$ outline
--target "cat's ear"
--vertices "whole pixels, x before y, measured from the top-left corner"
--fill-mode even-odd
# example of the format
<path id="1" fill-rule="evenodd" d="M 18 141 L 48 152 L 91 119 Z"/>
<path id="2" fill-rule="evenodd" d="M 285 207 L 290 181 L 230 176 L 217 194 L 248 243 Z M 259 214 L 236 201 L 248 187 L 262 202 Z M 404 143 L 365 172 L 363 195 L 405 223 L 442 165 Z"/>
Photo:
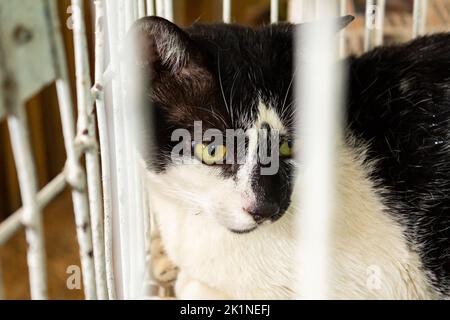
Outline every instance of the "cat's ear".
<path id="1" fill-rule="evenodd" d="M 337 25 L 337 29 L 340 30 L 341 30 L 348 26 L 355 18 L 355 17 L 351 15 L 347 15 L 345 16 L 344 16 L 336 18 L 336 22 L 335 25 Z"/>
<path id="2" fill-rule="evenodd" d="M 351 23 L 355 18 L 354 16 L 350 15 L 340 17 L 332 18 L 330 22 L 330 20 L 323 21 L 325 20 L 317 20 L 310 22 L 303 23 L 299 25 L 303 30 L 306 28 L 310 28 L 319 27 L 324 24 L 324 22 L 330 23 L 331 22 L 335 27 L 336 25 L 336 30 L 339 31 L 343 29 Z"/>
<path id="3" fill-rule="evenodd" d="M 189 66 L 197 65 L 196 70 L 201 62 L 201 54 L 194 43 L 187 34 L 176 25 L 165 19 L 158 17 L 146 17 L 137 21 L 131 29 L 128 36 L 129 41 L 133 42 L 134 52 L 132 56 L 135 64 L 141 67 L 149 67 L 154 77 L 159 73 L 166 71 L 176 74 L 182 71 Z"/>

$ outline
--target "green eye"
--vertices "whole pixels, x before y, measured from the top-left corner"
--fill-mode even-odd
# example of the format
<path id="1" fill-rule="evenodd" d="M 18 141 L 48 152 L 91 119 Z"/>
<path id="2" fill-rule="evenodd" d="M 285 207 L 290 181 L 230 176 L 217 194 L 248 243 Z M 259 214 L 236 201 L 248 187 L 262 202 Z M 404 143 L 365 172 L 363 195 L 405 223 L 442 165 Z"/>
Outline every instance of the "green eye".
<path id="1" fill-rule="evenodd" d="M 224 145 L 215 145 L 213 144 L 207 145 L 203 143 L 199 143 L 194 145 L 194 153 L 195 157 L 207 165 L 211 165 L 221 163 L 224 159 L 226 155 L 227 150 Z"/>
<path id="2" fill-rule="evenodd" d="M 285 140 L 281 142 L 280 145 L 279 149 L 280 157 L 285 158 L 289 158 L 293 156 L 293 145 L 291 140 Z"/>

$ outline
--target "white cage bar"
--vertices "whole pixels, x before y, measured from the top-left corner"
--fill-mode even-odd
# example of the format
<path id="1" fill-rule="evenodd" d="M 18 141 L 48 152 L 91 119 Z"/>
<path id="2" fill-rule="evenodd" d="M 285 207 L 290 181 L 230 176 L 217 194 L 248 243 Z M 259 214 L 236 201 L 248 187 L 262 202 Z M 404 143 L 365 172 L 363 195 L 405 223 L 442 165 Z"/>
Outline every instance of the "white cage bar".
<path id="1" fill-rule="evenodd" d="M 271 14 L 271 18 L 270 19 L 271 23 L 277 23 L 279 20 L 279 0 L 271 0 L 271 6 L 270 10 Z"/>
<path id="2" fill-rule="evenodd" d="M 364 50 L 367 51 L 383 43 L 383 38 L 385 6 L 385 0 L 366 0 L 365 27 Z"/>
<path id="3" fill-rule="evenodd" d="M 47 204 L 63 191 L 66 186 L 66 182 L 64 173 L 61 173 L 56 177 L 41 190 L 37 195 L 36 199 L 37 205 L 41 208 L 45 207 Z M 21 222 L 23 213 L 23 208 L 21 208 L 5 220 L 0 226 L 0 245 L 4 245 L 22 226 Z"/>
<path id="4" fill-rule="evenodd" d="M 155 0 L 156 8 L 155 7 L 156 13 L 156 15 L 161 17 L 165 17 L 165 0 Z"/>
<path id="5" fill-rule="evenodd" d="M 311 21 L 315 19 L 316 13 L 316 0 L 291 0 L 289 3 L 289 21 L 293 23 L 301 23 Z"/>
<path id="6" fill-rule="evenodd" d="M 344 58 L 347 54 L 346 37 L 346 33 L 345 28 L 339 32 L 339 53 L 341 58 Z M 347 9 L 348 1 L 346 0 L 340 0 L 339 9 L 339 16 L 343 16 L 347 15 Z"/>
<path id="7" fill-rule="evenodd" d="M 79 163 L 80 152 L 75 149 L 74 119 L 72 113 L 73 106 L 68 85 L 67 68 L 62 39 L 54 0 L 26 1 L 19 2 L 1 1 L 1 12 L 8 15 L 1 18 L 2 32 L 8 32 L 22 24 L 25 31 L 31 30 L 35 33 L 34 37 L 29 37 L 27 42 L 22 43 L 23 51 L 32 49 L 35 55 L 28 55 L 18 52 L 8 55 L 9 61 L 2 59 L 1 67 L 4 81 L 11 81 L 18 90 L 2 92 L 1 101 L 9 101 L 7 118 L 11 133 L 11 140 L 15 156 L 22 193 L 23 207 L 0 225 L 0 238 L 2 243 L 8 240 L 21 226 L 25 226 L 28 246 L 28 264 L 30 275 L 31 298 L 36 299 L 47 298 L 47 288 L 45 268 L 45 253 L 42 237 L 42 220 L 41 209 L 61 192 L 67 182 L 72 188 L 73 199 L 84 279 L 85 294 L 86 298 L 95 298 L 95 281 L 93 276 L 92 249 L 84 172 Z M 38 193 L 33 159 L 28 144 L 28 133 L 24 105 L 25 101 L 50 82 L 56 82 L 67 157 L 66 169 Z M 29 83 L 21 78 L 21 68 L 40 71 L 32 74 L 40 75 Z M 22 50 L 6 42 L 10 39 L 6 34 L 0 46 L 2 54 L 6 50 Z M 11 15 L 12 11 L 17 15 Z"/>
<path id="8" fill-rule="evenodd" d="M 126 162 L 120 159 L 124 156 L 123 146 L 124 146 L 122 130 L 123 126 L 121 119 L 121 111 L 119 108 L 121 101 L 120 79 L 118 75 L 120 71 L 119 58 L 118 53 L 119 43 L 117 26 L 119 25 L 117 16 L 118 12 L 118 5 L 117 1 L 109 1 L 106 5 L 106 14 L 108 23 L 109 45 L 109 51 L 111 55 L 110 62 L 111 68 L 116 71 L 116 76 L 112 80 L 112 104 L 114 139 L 113 145 L 115 149 L 113 152 L 115 170 L 114 175 L 115 180 L 113 182 L 116 186 L 116 192 L 115 196 L 118 201 L 115 207 L 115 212 L 112 217 L 115 219 L 119 213 L 118 221 L 122 225 L 122 221 L 123 217 L 120 216 L 120 212 L 125 212 L 126 173 L 123 164 Z M 126 244 L 122 235 L 123 230 L 120 230 L 120 243 L 121 253 L 120 258 L 121 264 L 120 266 L 121 278 L 117 277 L 120 282 L 116 282 L 117 288 L 123 288 L 123 282 L 122 278 L 127 278 L 129 271 L 127 265 L 128 260 L 126 254 Z"/>
<path id="9" fill-rule="evenodd" d="M 114 142 L 114 150 L 110 149 L 109 155 L 114 162 L 115 172 L 111 175 L 115 177 L 117 202 L 113 209 L 112 219 L 116 218 L 118 222 L 119 251 L 112 251 L 120 256 L 120 272 L 117 278 L 117 297 L 122 298 L 139 298 L 143 296 L 143 282 L 145 270 L 144 225 L 143 200 L 141 183 L 136 165 L 133 123 L 130 120 L 128 107 L 134 99 L 127 90 L 127 69 L 124 63 L 127 52 L 121 49 L 126 33 L 131 25 L 139 17 L 133 14 L 136 2 L 123 1 L 107 2 L 106 13 L 108 22 L 110 63 L 109 69 L 115 70 L 115 76 L 112 80 L 112 96 L 113 110 L 112 121 L 108 124 L 113 130 Z M 170 19 L 173 11 L 171 1 L 156 1 L 156 8 L 153 6 L 147 7 L 147 11 L 154 11 Z M 117 8 L 124 9 L 126 13 L 125 18 L 118 14 Z M 108 121 L 106 115 L 101 121 Z"/>
<path id="10" fill-rule="evenodd" d="M 150 286 L 154 285 L 147 269 L 150 261 L 151 216 L 134 150 L 134 124 L 126 112 L 127 102 L 136 99 L 126 89 L 127 76 L 124 61 L 126 51 L 123 46 L 126 33 L 135 20 L 146 15 L 158 15 L 174 21 L 174 0 L 92 0 L 95 7 L 95 84 L 91 86 L 83 0 L 72 0 L 78 117 L 76 131 L 65 53 L 56 8 L 56 0 L 24 0 L 19 2 L 0 0 L 0 25 L 9 32 L 17 21 L 31 21 L 38 34 L 44 29 L 40 43 L 32 42 L 43 59 L 40 66 L 34 60 L 23 63 L 10 52 L 7 37 L 0 37 L 0 80 L 3 85 L 0 90 L 0 119 L 7 117 L 23 203 L 23 207 L 0 224 L 0 245 L 5 244 L 21 227 L 25 227 L 26 236 L 29 246 L 27 250 L 31 295 L 33 299 L 48 299 L 42 221 L 42 209 L 67 187 L 71 187 L 83 275 L 85 295 L 86 299 L 151 298 Z M 329 239 L 331 227 L 327 222 L 333 214 L 333 205 L 335 198 L 335 181 L 334 162 L 341 132 L 341 116 L 340 111 L 343 77 L 341 69 L 332 67 L 338 43 L 341 57 L 346 56 L 345 33 L 340 32 L 339 41 L 335 41 L 335 25 L 312 28 L 303 38 L 302 48 L 311 54 L 295 58 L 302 65 L 306 58 L 302 73 L 296 76 L 297 89 L 307 94 L 296 96 L 302 107 L 299 133 L 303 135 L 303 155 L 309 155 L 301 159 L 304 177 L 299 181 L 301 188 L 299 207 L 303 210 L 298 226 L 301 242 L 298 254 L 303 271 L 299 276 L 299 298 L 323 299 L 328 297 L 328 283 Z M 56 82 L 67 160 L 64 170 L 39 192 L 30 144 L 24 103 L 46 84 Z M 299 22 L 338 15 L 346 14 L 347 0 L 339 0 L 339 6 L 326 0 L 291 0 L 289 8 L 290 21 Z M 385 0 L 366 0 L 365 51 L 382 44 Z M 414 0 L 413 37 L 424 34 L 425 30 L 428 0 Z M 23 78 L 21 64 L 41 69 L 41 78 L 29 82 Z M 231 23 L 232 0 L 222 0 L 222 20 Z M 270 19 L 273 24 L 279 20 L 279 0 L 270 0 Z M 4 296 L 0 265 L 0 299 Z M 1 12 L 13 12 L 19 15 L 9 17 Z M 86 156 L 86 172 L 80 161 Z M 19 5 L 26 6 L 29 10 L 18 9 Z M 105 97 L 107 87 L 112 97 Z M 96 141 L 97 127 L 100 144 Z M 15 88 L 5 93 L 4 88 Z"/>
<path id="11" fill-rule="evenodd" d="M 223 17 L 223 22 L 227 23 L 231 23 L 231 19 L 232 1 L 230 0 L 222 0 L 223 2 L 223 13 L 222 11 Z"/>
<path id="12" fill-rule="evenodd" d="M 74 208 L 77 236 L 79 245 L 81 265 L 83 274 L 83 282 L 85 295 L 86 299 L 97 299 L 96 291 L 91 230 L 89 215 L 88 197 L 86 187 L 86 174 L 80 163 L 80 159 L 83 151 L 80 147 L 76 148 L 76 138 L 74 124 L 73 107 L 73 103 L 70 91 L 66 57 L 56 7 L 56 2 L 51 1 L 51 19 L 54 24 L 54 28 L 53 33 L 56 35 L 54 51 L 54 58 L 56 63 L 57 75 L 56 85 L 58 98 L 60 109 L 64 140 L 67 155 L 66 172 L 66 178 L 68 183 L 72 189 L 72 196 Z"/>
<path id="13" fill-rule="evenodd" d="M 426 28 L 426 23 L 428 4 L 428 0 L 414 0 L 413 7 L 413 26 L 412 37 L 414 38 L 421 35 L 425 34 Z"/>
<path id="14" fill-rule="evenodd" d="M 297 162 L 302 164 L 298 169 L 298 187 L 294 195 L 296 207 L 302 212 L 297 214 L 299 241 L 298 250 L 299 282 L 297 288 L 297 297 L 303 299 L 326 299 L 329 295 L 329 276 L 331 237 L 333 216 L 336 200 L 335 162 L 341 127 L 341 72 L 336 61 L 338 49 L 336 36 L 338 26 L 333 23 L 332 17 L 336 17 L 338 13 L 333 3 L 325 0 L 316 1 L 317 18 L 324 22 L 298 32 L 297 38 L 302 40 L 297 40 L 296 57 L 296 70 L 303 70 L 296 77 L 296 96 L 298 115 L 298 126 L 297 141 L 301 141 L 301 155 Z"/>
<path id="15" fill-rule="evenodd" d="M 164 5 L 165 14 L 165 18 L 169 20 L 170 21 L 174 21 L 174 5 L 173 0 L 165 0 Z"/>
<path id="16" fill-rule="evenodd" d="M 120 74 L 122 93 L 120 108 L 123 125 L 123 129 L 125 145 L 125 156 L 126 162 L 122 165 L 126 169 L 127 185 L 127 198 L 126 202 L 127 210 L 121 213 L 124 224 L 119 226 L 121 230 L 121 235 L 127 244 L 128 267 L 128 277 L 123 280 L 125 297 L 132 299 L 136 299 L 140 292 L 137 290 L 138 282 L 144 278 L 137 276 L 138 270 L 136 247 L 140 245 L 133 237 L 144 230 L 136 227 L 135 220 L 139 214 L 135 197 L 137 191 L 136 189 L 135 164 L 134 154 L 135 146 L 133 136 L 133 128 L 129 114 L 128 103 L 133 104 L 134 98 L 127 88 L 128 67 L 125 64 L 126 56 L 130 51 L 121 49 L 120 53 Z M 125 42 L 127 32 L 136 19 L 132 16 L 127 18 L 124 29 L 119 31 L 120 41 L 122 49 Z M 128 7 L 134 4 L 125 0 L 123 5 Z M 166 15 L 166 4 L 164 1 L 164 12 Z"/>
<path id="17" fill-rule="evenodd" d="M 103 206 L 100 176 L 100 169 L 98 147 L 96 139 L 96 122 L 93 105 L 94 101 L 91 91 L 90 69 L 88 57 L 88 51 L 84 18 L 83 0 L 72 0 L 73 18 L 73 30 L 75 49 L 76 82 L 79 118 L 78 125 L 78 131 L 79 133 L 77 142 L 83 149 L 86 154 L 86 164 L 90 212 L 90 217 L 92 229 L 93 250 L 97 299 L 107 299 L 107 292 L 104 247 L 103 214 L 104 210 Z"/>
<path id="18" fill-rule="evenodd" d="M 16 164 L 23 205 L 22 222 L 25 228 L 28 247 L 27 251 L 30 280 L 31 297 L 34 299 L 47 299 L 47 277 L 45 259 L 45 249 L 43 237 L 43 225 L 41 208 L 37 205 L 37 178 L 27 126 L 27 118 L 24 104 L 20 102 L 18 105 L 13 106 L 13 113 L 8 116 L 8 122 L 14 156 Z"/>
<path id="19" fill-rule="evenodd" d="M 107 118 L 105 106 L 105 101 L 104 88 L 106 82 L 104 78 L 105 62 L 105 39 L 104 0 L 94 0 L 95 10 L 95 83 L 92 89 L 94 95 L 98 120 L 98 128 L 101 152 L 102 182 L 103 193 L 104 227 L 105 272 L 109 299 L 116 299 L 116 295 L 113 260 L 113 243 L 112 208 L 111 167 L 110 160 L 111 154 L 109 146 L 111 142 L 108 135 Z"/>
<path id="20" fill-rule="evenodd" d="M 152 16 L 155 15 L 156 11 L 155 13 L 155 5 L 154 0 L 146 0 L 146 11 L 148 16 Z"/>
<path id="21" fill-rule="evenodd" d="M 5 298 L 5 291 L 3 282 L 3 278 L 2 267 L 1 260 L 0 263 L 0 300 L 4 300 Z"/>
<path id="22" fill-rule="evenodd" d="M 138 0 L 138 18 L 141 18 L 146 16 L 147 15 L 146 6 L 145 0 Z"/>

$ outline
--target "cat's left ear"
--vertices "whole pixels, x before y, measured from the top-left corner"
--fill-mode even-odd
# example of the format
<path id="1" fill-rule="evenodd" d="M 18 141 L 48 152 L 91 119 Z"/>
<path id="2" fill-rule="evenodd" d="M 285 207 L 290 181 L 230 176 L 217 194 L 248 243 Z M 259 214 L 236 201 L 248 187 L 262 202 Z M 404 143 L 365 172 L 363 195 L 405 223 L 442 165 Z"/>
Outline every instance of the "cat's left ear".
<path id="1" fill-rule="evenodd" d="M 135 65 L 148 70 L 151 74 L 151 78 L 157 77 L 163 75 L 167 75 L 175 77 L 182 77 L 189 73 L 190 76 L 206 72 L 203 63 L 203 56 L 196 44 L 184 31 L 174 24 L 167 20 L 159 17 L 146 17 L 137 21 L 131 29 L 127 37 L 128 42 L 126 50 L 130 51 L 131 62 Z"/>

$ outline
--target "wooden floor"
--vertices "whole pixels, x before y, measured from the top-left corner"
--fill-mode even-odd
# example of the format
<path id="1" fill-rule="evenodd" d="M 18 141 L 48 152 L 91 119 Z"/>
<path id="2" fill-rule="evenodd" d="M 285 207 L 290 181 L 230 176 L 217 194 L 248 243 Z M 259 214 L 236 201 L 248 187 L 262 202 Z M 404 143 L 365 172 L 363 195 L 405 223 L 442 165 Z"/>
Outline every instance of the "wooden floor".
<path id="1" fill-rule="evenodd" d="M 69 290 L 66 285 L 67 276 L 66 271 L 70 265 L 80 265 L 75 229 L 74 219 L 70 193 L 66 191 L 54 201 L 45 209 L 44 214 L 46 251 L 47 257 L 47 268 L 49 288 L 49 297 L 52 299 L 83 299 L 83 294 L 81 290 Z M 6 245 L 0 248 L 0 253 L 6 297 L 8 299 L 29 299 L 28 270 L 26 260 L 26 245 L 24 232 L 20 231 Z"/>

